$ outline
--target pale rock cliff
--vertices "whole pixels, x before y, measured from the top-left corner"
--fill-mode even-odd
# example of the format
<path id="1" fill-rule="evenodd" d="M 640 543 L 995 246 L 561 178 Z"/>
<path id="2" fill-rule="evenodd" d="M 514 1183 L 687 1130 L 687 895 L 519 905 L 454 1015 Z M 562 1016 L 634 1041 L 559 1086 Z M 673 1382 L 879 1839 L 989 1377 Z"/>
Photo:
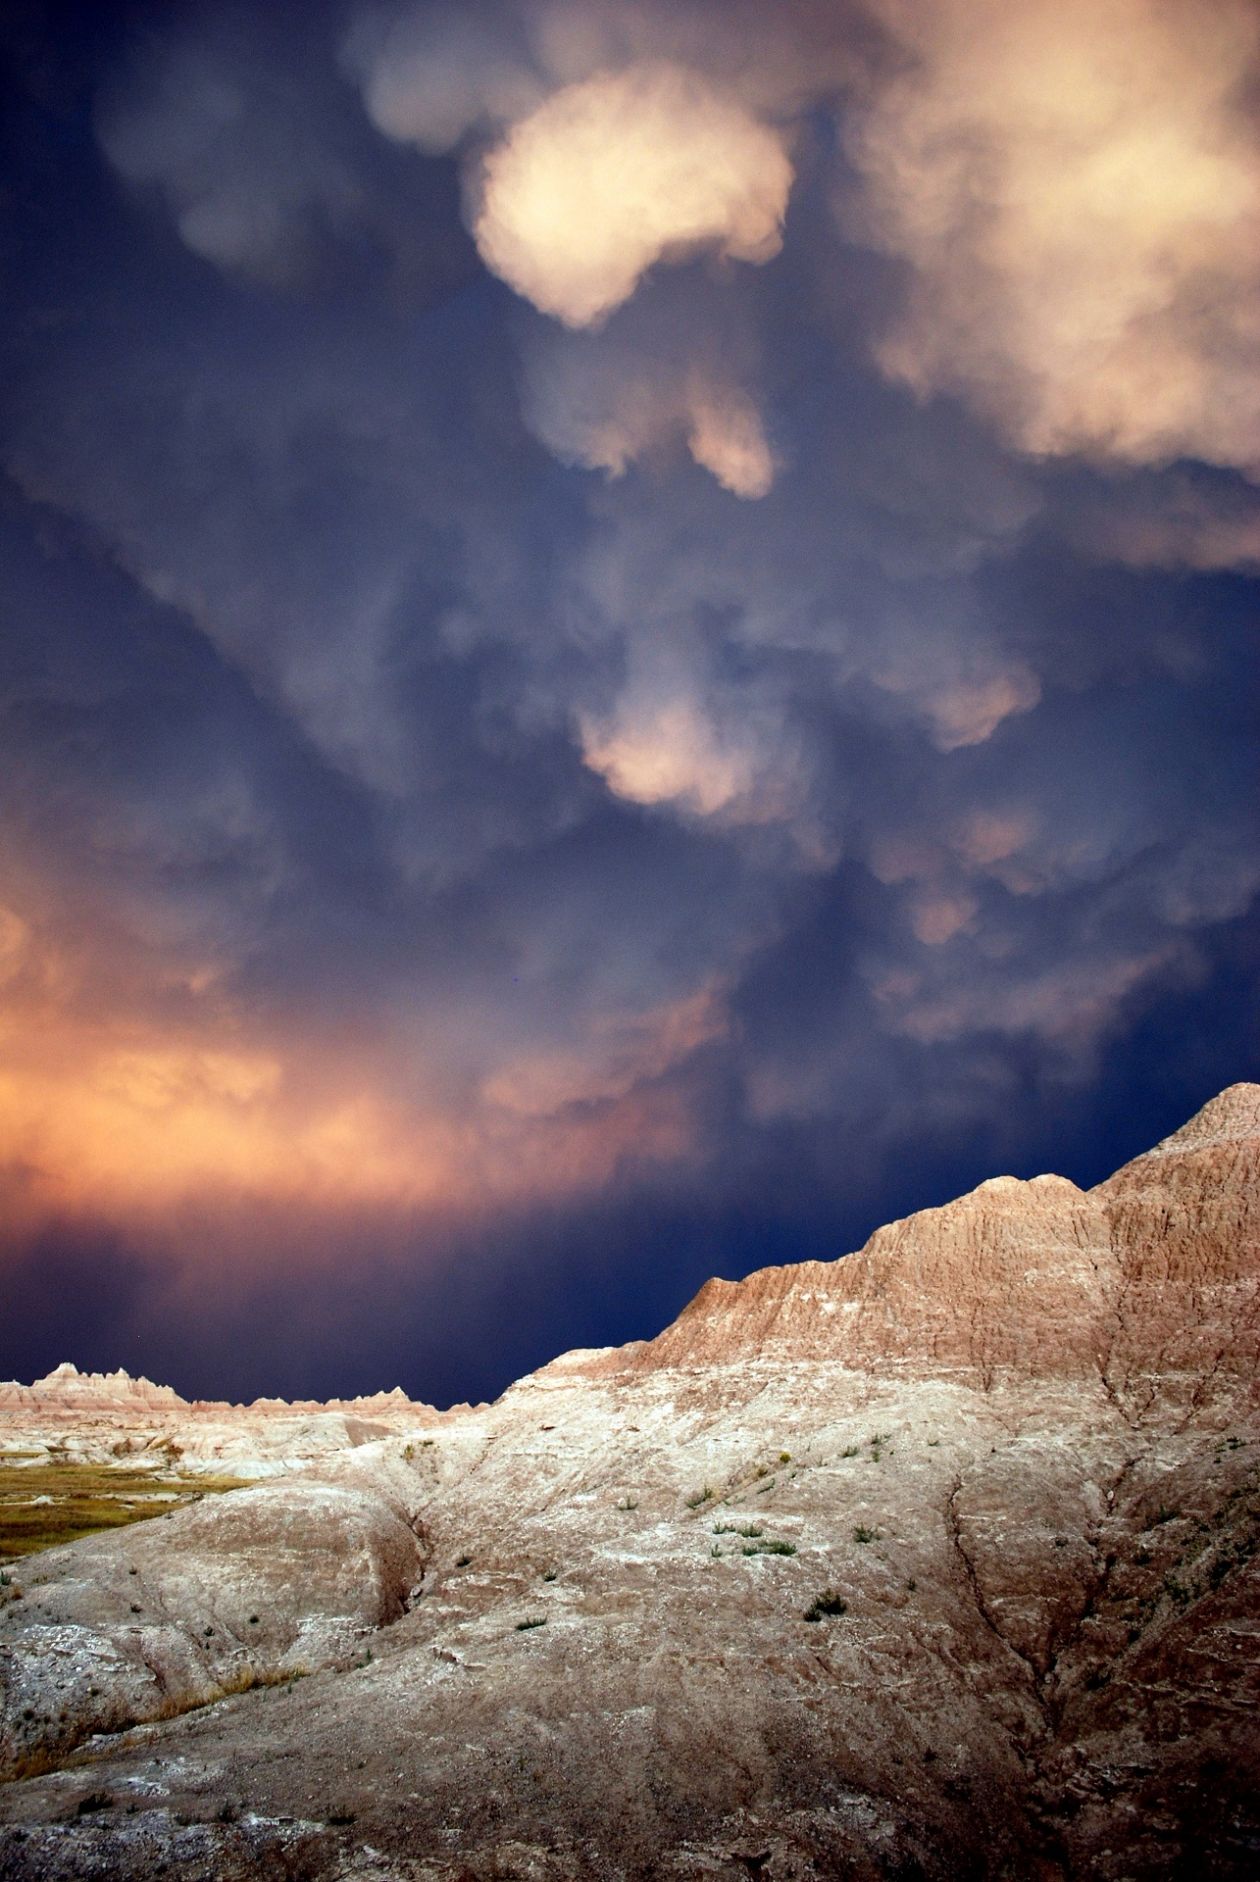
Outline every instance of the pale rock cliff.
<path id="1" fill-rule="evenodd" d="M 169 1867 L 206 1882 L 285 1876 L 316 1882 L 574 1882 L 905 1877 L 940 1882 L 1255 1876 L 1260 1852 L 1260 1432 L 1256 1365 L 1260 1088 L 1234 1086 L 1166 1142 L 1087 1194 L 1060 1178 L 994 1179 L 966 1198 L 880 1230 L 857 1255 L 710 1284 L 657 1340 L 555 1360 L 497 1401 L 339 1452 L 295 1475 L 23 1562 L 0 1610 L 0 1752 L 14 1776 L 0 1792 L 0 1877 L 39 1882 L 74 1876 L 141 1882 Z"/>

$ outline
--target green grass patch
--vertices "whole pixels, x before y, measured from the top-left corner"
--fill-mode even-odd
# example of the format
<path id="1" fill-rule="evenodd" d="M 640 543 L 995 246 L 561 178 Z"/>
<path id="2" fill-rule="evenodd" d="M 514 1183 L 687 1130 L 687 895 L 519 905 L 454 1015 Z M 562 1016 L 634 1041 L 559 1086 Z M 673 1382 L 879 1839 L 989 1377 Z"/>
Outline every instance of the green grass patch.
<path id="1" fill-rule="evenodd" d="M 230 1477 L 184 1476 L 117 1466 L 62 1461 L 43 1465 L 10 1464 L 0 1458 L 0 1560 L 15 1559 L 72 1541 L 95 1531 L 115 1528 L 161 1515 L 207 1494 L 217 1494 L 242 1486 L 242 1480 Z"/>

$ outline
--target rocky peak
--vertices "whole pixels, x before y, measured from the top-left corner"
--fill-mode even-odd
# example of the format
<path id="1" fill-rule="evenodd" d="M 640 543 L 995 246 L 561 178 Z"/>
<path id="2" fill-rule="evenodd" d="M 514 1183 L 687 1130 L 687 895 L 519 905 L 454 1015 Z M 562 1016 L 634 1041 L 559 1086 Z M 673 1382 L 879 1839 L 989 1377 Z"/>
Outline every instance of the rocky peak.
<path id="1" fill-rule="evenodd" d="M 711 1279 L 659 1338 L 595 1362 L 599 1372 L 740 1365 L 760 1358 L 822 1360 L 873 1374 L 946 1377 L 988 1389 L 997 1378 L 1088 1379 L 1139 1414 L 1154 1390 L 1165 1397 L 1210 1362 L 1244 1380 L 1255 1372 L 1260 1238 L 1260 1086 L 1231 1086 L 1174 1135 L 1089 1193 L 1059 1175 L 993 1177 L 965 1196 L 878 1229 L 861 1250 L 839 1260 L 764 1269 L 739 1282 Z"/>

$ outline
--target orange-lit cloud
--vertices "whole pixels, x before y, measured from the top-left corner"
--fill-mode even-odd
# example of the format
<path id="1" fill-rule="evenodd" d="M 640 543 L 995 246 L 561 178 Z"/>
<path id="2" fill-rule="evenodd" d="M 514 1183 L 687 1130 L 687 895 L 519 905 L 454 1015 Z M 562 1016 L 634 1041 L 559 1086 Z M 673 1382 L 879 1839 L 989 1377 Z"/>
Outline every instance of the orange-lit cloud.
<path id="1" fill-rule="evenodd" d="M 1208 8 L 1165 0 L 872 0 L 905 54 L 850 117 L 850 149 L 865 183 L 855 222 L 865 239 L 910 263 L 914 276 L 904 316 L 878 345 L 883 370 L 923 393 L 964 393 L 1025 450 L 1039 454 L 1090 453 L 1136 463 L 1169 461 L 1180 454 L 1260 473 L 1260 142 L 1247 98 L 1260 70 L 1260 14 L 1245 0 L 1220 0 Z"/>
<path id="2" fill-rule="evenodd" d="M 597 324 L 632 294 L 641 276 L 657 262 L 711 249 L 730 259 L 761 263 L 776 255 L 793 172 L 782 135 L 712 87 L 701 75 L 662 61 L 648 61 L 562 88 L 510 129 L 484 161 L 473 224 L 477 245 L 487 265 L 543 311 L 578 329 Z"/>
<path id="3" fill-rule="evenodd" d="M 596 1012 L 560 1046 L 507 1038 L 489 1046 L 493 1067 L 465 1100 L 446 1092 L 425 1099 L 422 1069 L 411 1064 L 404 1090 L 399 1055 L 379 1052 L 367 1027 L 360 1046 L 276 1031 L 253 1042 L 230 1001 L 216 998 L 213 975 L 185 980 L 182 1019 L 163 1023 L 114 936 L 68 957 L 10 908 L 0 910 L 0 982 L 8 982 L 0 1039 L 0 1177 L 5 1179 L 10 1229 L 54 1215 L 140 1223 L 165 1219 L 193 1200 L 214 1208 L 279 1204 L 297 1211 L 464 1212 L 580 1194 L 606 1182 L 626 1159 L 677 1161 L 694 1149 L 694 1125 L 685 1096 L 663 1083 L 726 1024 L 716 985 L 654 1005 Z"/>
<path id="4" fill-rule="evenodd" d="M 701 709 L 685 697 L 626 704 L 609 725 L 588 718 L 582 725 L 583 757 L 591 769 L 599 773 L 618 796 L 646 805 L 676 802 L 701 815 L 713 815 L 752 791 L 755 773 L 749 752 L 727 745 Z"/>
<path id="5" fill-rule="evenodd" d="M 522 1057 L 495 1073 L 486 1086 L 485 1097 L 492 1106 L 521 1117 L 547 1117 L 572 1106 L 625 1099 L 638 1085 L 661 1077 L 702 1045 L 724 1034 L 725 1018 L 716 988 L 702 988 L 696 993 L 637 1014 L 609 1015 L 595 1022 L 583 1050 L 542 1050 Z"/>
<path id="6" fill-rule="evenodd" d="M 887 692 L 912 698 L 928 725 L 933 742 L 942 752 L 982 744 L 1010 717 L 1030 711 L 1041 699 L 1041 686 L 1037 677 L 1023 662 L 1015 662 L 1000 671 L 937 677 L 926 664 L 914 671 L 897 664 L 876 674 L 876 683 Z"/>

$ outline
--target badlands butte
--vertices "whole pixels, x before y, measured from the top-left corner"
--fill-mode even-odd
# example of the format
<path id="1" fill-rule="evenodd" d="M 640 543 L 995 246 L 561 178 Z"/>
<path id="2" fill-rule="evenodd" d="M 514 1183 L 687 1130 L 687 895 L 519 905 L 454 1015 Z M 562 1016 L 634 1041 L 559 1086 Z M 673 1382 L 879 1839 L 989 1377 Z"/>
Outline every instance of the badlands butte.
<path id="1" fill-rule="evenodd" d="M 1059 1177 L 996 1178 L 962 1199 L 880 1229 L 858 1254 L 709 1283 L 660 1337 L 614 1350 L 568 1353 L 485 1406 L 439 1413 L 393 1394 L 333 1407 L 204 1407 L 122 1375 L 89 1380 L 69 1369 L 0 1394 L 0 1441 L 34 1468 L 50 1454 L 257 1481 L 9 1564 L 0 1601 L 0 1875 L 6 1878 L 309 1878 L 311 1882 L 566 1882 L 570 1878 L 1040 1878 L 1253 1877 L 1260 1872 L 1260 1429 L 1256 1390 L 1260 1308 L 1260 1086 L 1227 1089 L 1179 1132 L 1088 1193 Z"/>

